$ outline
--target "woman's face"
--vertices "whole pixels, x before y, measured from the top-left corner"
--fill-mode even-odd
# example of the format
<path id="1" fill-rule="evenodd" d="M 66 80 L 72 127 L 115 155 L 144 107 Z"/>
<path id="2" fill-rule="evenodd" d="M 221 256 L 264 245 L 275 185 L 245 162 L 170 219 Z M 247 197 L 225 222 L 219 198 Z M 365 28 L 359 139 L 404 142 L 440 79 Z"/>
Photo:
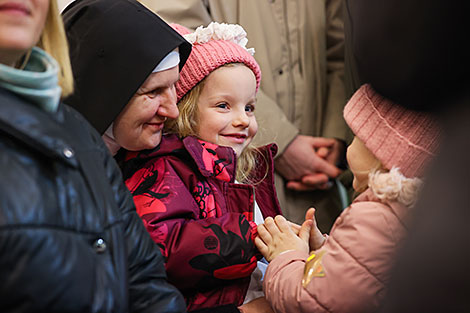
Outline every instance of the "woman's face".
<path id="1" fill-rule="evenodd" d="M 49 7 L 49 0 L 0 0 L 0 63 L 11 66 L 23 56 L 25 52 L 34 46 L 38 41 L 44 27 Z"/>
<path id="2" fill-rule="evenodd" d="M 175 84 L 179 78 L 179 68 L 176 66 L 167 70 L 151 74 L 143 84 L 118 116 L 114 122 L 113 133 L 117 144 L 129 151 L 138 151 L 146 149 L 153 149 L 160 143 L 164 124 L 167 118 L 176 118 L 179 114 L 176 104 L 176 95 Z"/>

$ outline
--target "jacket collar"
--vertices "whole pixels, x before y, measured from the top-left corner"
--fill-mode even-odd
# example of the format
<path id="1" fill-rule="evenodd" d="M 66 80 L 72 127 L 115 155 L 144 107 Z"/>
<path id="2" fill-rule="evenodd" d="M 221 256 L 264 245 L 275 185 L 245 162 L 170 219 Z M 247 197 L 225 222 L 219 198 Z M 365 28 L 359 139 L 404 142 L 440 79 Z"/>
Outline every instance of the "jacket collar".
<path id="1" fill-rule="evenodd" d="M 28 103 L 22 98 L 4 89 L 0 88 L 0 131 L 4 132 L 24 143 L 33 149 L 49 157 L 59 159 L 72 166 L 76 167 L 78 164 L 74 156 L 74 152 L 69 143 L 73 141 L 64 129 L 64 107 L 60 105 L 58 111 L 54 114 L 45 112 L 37 107 Z"/>
<path id="2" fill-rule="evenodd" d="M 397 201 L 381 200 L 375 196 L 372 190 L 369 188 L 362 193 L 356 197 L 353 201 L 353 203 L 360 202 L 368 202 L 366 201 L 378 202 L 387 205 L 393 213 L 400 221 L 404 226 L 408 228 L 410 223 L 409 216 L 410 208 L 409 208 Z"/>
<path id="3" fill-rule="evenodd" d="M 236 171 L 236 152 L 230 147 L 221 146 L 200 140 L 194 137 L 189 136 L 183 139 L 184 146 L 195 161 L 201 173 L 206 177 L 214 177 L 229 182 L 234 182 Z M 257 168 L 257 172 L 255 174 L 255 180 L 262 180 L 267 174 L 272 176 L 270 172 L 274 167 L 274 157 L 277 152 L 277 144 L 270 144 L 259 148 L 260 152 L 264 155 L 266 163 L 265 161 Z"/>
<path id="4" fill-rule="evenodd" d="M 203 141 L 191 136 L 186 137 L 182 140 L 175 134 L 163 135 L 160 145 L 151 150 L 144 150 L 137 152 L 126 151 L 124 161 L 121 162 L 119 154 L 117 157 L 124 174 L 125 179 L 128 171 L 132 172 L 141 166 L 151 158 L 167 155 L 189 154 L 194 161 L 200 173 L 205 177 L 213 177 L 228 182 L 234 182 L 236 166 L 236 155 L 232 148 L 220 146 Z"/>
<path id="5" fill-rule="evenodd" d="M 183 153 L 188 153 L 194 161 L 200 173 L 205 177 L 213 177 L 224 181 L 233 183 L 235 179 L 236 167 L 236 154 L 232 148 L 221 146 L 203 141 L 191 136 L 186 137 L 182 140 L 178 138 L 175 134 L 163 135 L 160 145 L 151 150 L 144 150 L 137 152 L 126 151 L 124 155 L 120 154 L 117 157 L 124 175 L 124 179 L 128 178 L 126 175 L 132 174 L 145 163 L 152 158 L 167 155 L 175 155 Z M 268 170 L 269 179 L 274 185 L 273 175 L 272 171 L 274 164 L 273 158 L 277 151 L 277 146 L 272 144 L 261 148 L 267 159 L 268 164 L 259 168 L 261 179 Z"/>
<path id="6" fill-rule="evenodd" d="M 234 182 L 236 167 L 236 155 L 233 149 L 229 147 L 218 146 L 218 145 L 203 141 L 193 137 L 189 136 L 183 139 L 183 144 L 196 163 L 201 174 L 207 177 L 213 177 L 228 182 Z"/>

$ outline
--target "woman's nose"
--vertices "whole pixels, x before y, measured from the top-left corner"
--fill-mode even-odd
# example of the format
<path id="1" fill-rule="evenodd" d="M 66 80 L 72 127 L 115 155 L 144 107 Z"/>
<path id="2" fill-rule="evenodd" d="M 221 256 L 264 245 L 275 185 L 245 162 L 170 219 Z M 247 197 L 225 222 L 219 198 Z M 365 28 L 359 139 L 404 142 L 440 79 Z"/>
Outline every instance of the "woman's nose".
<path id="1" fill-rule="evenodd" d="M 177 118 L 179 114 L 179 112 L 176 101 L 177 97 L 176 96 L 176 91 L 174 87 L 168 89 L 165 93 L 165 97 L 163 98 L 158 110 L 157 111 L 157 115 L 168 118 L 173 119 Z"/>

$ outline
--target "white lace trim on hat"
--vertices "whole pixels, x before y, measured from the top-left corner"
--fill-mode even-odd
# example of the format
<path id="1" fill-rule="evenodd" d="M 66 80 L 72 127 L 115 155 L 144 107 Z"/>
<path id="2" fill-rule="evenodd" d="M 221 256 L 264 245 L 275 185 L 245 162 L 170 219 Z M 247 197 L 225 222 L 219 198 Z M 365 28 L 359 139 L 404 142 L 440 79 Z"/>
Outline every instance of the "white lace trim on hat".
<path id="1" fill-rule="evenodd" d="M 255 48 L 246 48 L 247 42 L 248 44 L 247 34 L 243 27 L 237 24 L 231 24 L 212 22 L 206 27 L 200 26 L 192 33 L 184 35 L 183 37 L 192 44 L 203 44 L 208 42 L 212 40 L 223 40 L 232 42 L 242 47 L 253 56 L 255 52 Z"/>

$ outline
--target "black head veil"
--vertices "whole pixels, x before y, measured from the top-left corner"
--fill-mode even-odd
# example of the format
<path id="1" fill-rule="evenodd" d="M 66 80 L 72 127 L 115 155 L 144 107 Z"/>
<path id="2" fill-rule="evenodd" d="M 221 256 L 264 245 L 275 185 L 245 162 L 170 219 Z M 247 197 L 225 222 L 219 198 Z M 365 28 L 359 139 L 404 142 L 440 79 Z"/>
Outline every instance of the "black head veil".
<path id="1" fill-rule="evenodd" d="M 180 59 L 180 69 L 184 64 L 191 51 L 191 45 L 158 16 L 134 0 L 76 0 L 63 11 L 63 16 L 67 37 L 69 42 L 71 62 L 75 81 L 75 93 L 64 101 L 76 109 L 85 116 L 92 125 L 102 134 L 113 121 L 153 70 L 168 53 L 179 47 Z"/>

